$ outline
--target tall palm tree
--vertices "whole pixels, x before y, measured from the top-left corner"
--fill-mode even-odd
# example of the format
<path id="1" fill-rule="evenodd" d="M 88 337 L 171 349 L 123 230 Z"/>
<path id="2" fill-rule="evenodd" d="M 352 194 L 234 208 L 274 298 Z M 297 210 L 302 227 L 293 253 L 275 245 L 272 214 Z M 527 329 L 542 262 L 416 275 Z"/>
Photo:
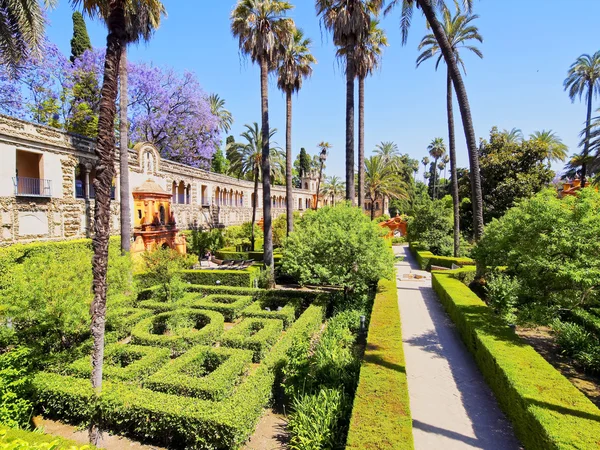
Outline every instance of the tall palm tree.
<path id="1" fill-rule="evenodd" d="M 443 10 L 443 19 L 442 26 L 451 47 L 456 60 L 462 67 L 466 75 L 466 69 L 459 51 L 464 48 L 483 58 L 481 51 L 470 42 L 474 40 L 484 42 L 476 26 L 472 25 L 473 21 L 477 19 L 478 15 L 462 14 L 459 9 L 453 16 L 447 8 Z M 453 104 L 453 95 L 452 78 L 449 68 L 447 68 L 447 82 L 446 104 L 447 110 L 450 162 L 452 185 L 454 225 L 454 257 L 459 255 L 460 239 L 459 201 L 454 121 Z M 426 60 L 438 55 L 435 67 L 437 69 L 443 58 L 438 42 L 433 34 L 429 34 L 424 37 L 419 45 L 419 50 L 424 50 L 417 59 L 417 67 Z"/>
<path id="2" fill-rule="evenodd" d="M 405 183 L 401 180 L 393 166 L 386 162 L 382 156 L 375 155 L 365 159 L 365 182 L 367 191 L 371 201 L 371 219 L 375 219 L 375 205 L 377 200 L 381 198 L 383 202 L 385 197 L 394 198 L 408 198 L 408 191 Z"/>
<path id="3" fill-rule="evenodd" d="M 434 138 L 431 142 L 428 147 L 429 154 L 434 159 L 433 168 L 433 199 L 436 199 L 436 185 L 438 181 L 437 172 L 437 167 L 438 161 L 446 152 L 446 148 L 442 137 L 438 138 Z"/>
<path id="4" fill-rule="evenodd" d="M 546 158 L 548 162 L 557 161 L 564 161 L 567 156 L 568 146 L 562 142 L 562 140 L 556 133 L 551 130 L 544 130 L 540 131 L 536 131 L 529 136 L 530 141 L 544 148 L 546 152 Z"/>
<path id="5" fill-rule="evenodd" d="M 257 122 L 252 125 L 245 124 L 246 130 L 240 136 L 246 141 L 242 143 L 233 142 L 229 144 L 226 149 L 227 156 L 231 163 L 231 167 L 233 171 L 251 179 L 254 183 L 254 200 L 252 204 L 253 209 L 252 214 L 251 248 L 253 252 L 255 245 L 254 227 L 256 220 L 256 212 L 258 204 L 258 186 L 262 171 L 262 133 Z M 270 148 L 271 156 L 275 158 L 278 148 L 275 143 Z M 269 133 L 269 139 L 271 140 L 278 130 L 272 129 Z M 271 204 L 270 197 L 267 203 Z"/>
<path id="6" fill-rule="evenodd" d="M 474 234 L 475 240 L 479 240 L 483 233 L 484 224 L 483 217 L 483 202 L 477 143 L 466 89 L 459 68 L 459 64 L 456 58 L 455 53 L 442 25 L 437 18 L 435 7 L 446 8 L 444 0 L 391 0 L 386 9 L 386 14 L 390 13 L 397 5 L 402 4 L 400 24 L 403 44 L 406 43 L 412 19 L 413 10 L 415 5 L 421 9 L 438 44 L 449 71 L 457 98 L 462 119 L 469 157 L 470 169 L 471 192 L 473 212 Z M 467 12 L 471 12 L 472 0 L 463 0 L 463 4 Z"/>
<path id="7" fill-rule="evenodd" d="M 346 75 L 346 199 L 354 205 L 356 201 L 355 194 L 354 159 L 354 80 L 356 76 L 355 49 L 368 33 L 370 28 L 372 15 L 377 15 L 383 4 L 383 0 L 315 0 L 316 13 L 320 18 L 322 25 L 333 34 L 333 43 L 339 48 L 343 48 L 346 61 L 345 71 Z"/>
<path id="8" fill-rule="evenodd" d="M 312 42 L 309 38 L 305 38 L 301 29 L 295 29 L 291 39 L 286 43 L 279 59 L 277 72 L 278 74 L 278 87 L 286 94 L 286 208 L 287 230 L 288 235 L 293 231 L 293 219 L 292 166 L 293 162 L 292 157 L 292 94 L 299 91 L 302 86 L 303 79 L 311 76 L 313 70 L 312 65 L 316 63 L 316 60 L 310 52 L 310 47 Z"/>
<path id="9" fill-rule="evenodd" d="M 388 163 L 395 163 L 398 158 L 400 157 L 400 153 L 397 144 L 391 141 L 385 141 L 387 142 L 382 142 L 376 145 L 374 152 L 374 155 L 381 156 L 384 161 Z"/>
<path id="10" fill-rule="evenodd" d="M 427 173 L 427 168 L 430 162 L 429 158 L 426 156 L 422 158 L 421 163 L 424 167 L 424 178 L 426 182 L 426 178 L 425 176 Z"/>
<path id="11" fill-rule="evenodd" d="M 371 18 L 370 26 L 368 31 L 358 43 L 354 49 L 354 62 L 356 74 L 359 83 L 358 92 L 358 170 L 358 204 L 363 205 L 365 196 L 364 181 L 365 172 L 364 165 L 364 121 L 365 89 L 365 81 L 366 77 L 372 74 L 380 65 L 384 46 L 388 46 L 387 37 L 384 30 L 379 27 L 379 21 L 375 18 Z M 349 48 L 343 47 L 337 51 L 338 56 L 344 58 Z"/>
<path id="12" fill-rule="evenodd" d="M 323 191 L 324 195 L 329 195 L 331 199 L 332 206 L 335 206 L 336 199 L 342 196 L 343 192 L 345 188 L 345 183 L 337 176 L 334 176 L 326 178 L 325 183 L 323 187 Z"/>
<path id="13" fill-rule="evenodd" d="M 289 2 L 278 0 L 239 0 L 231 14 L 231 30 L 234 36 L 238 38 L 241 52 L 251 58 L 252 62 L 259 64 L 260 68 L 261 101 L 263 197 L 264 239 L 264 262 L 269 275 L 268 288 L 274 287 L 273 239 L 272 234 L 270 166 L 268 90 L 268 73 L 276 67 L 276 62 L 282 50 L 282 46 L 290 40 L 294 29 L 293 20 L 284 16 L 294 7 Z"/>
<path id="14" fill-rule="evenodd" d="M 332 147 L 329 142 L 321 141 L 317 146 L 320 150 L 319 155 L 315 155 L 313 160 L 313 164 L 317 167 L 319 167 L 319 176 L 317 180 L 317 188 L 316 195 L 315 208 L 318 209 L 319 200 L 320 192 L 321 182 L 323 175 L 324 164 L 329 151 Z"/>
<path id="15" fill-rule="evenodd" d="M 0 3 L 2 11 L 0 15 L 0 65 L 5 66 L 12 75 L 16 74 L 19 70 L 21 60 L 30 52 L 34 54 L 39 54 L 44 35 L 45 23 L 44 15 L 40 3 L 36 0 L 5 0 Z M 55 6 L 56 0 L 44 0 L 45 7 Z"/>
<path id="16" fill-rule="evenodd" d="M 501 134 L 505 137 L 507 143 L 510 144 L 519 144 L 523 142 L 524 138 L 524 136 L 521 129 L 515 128 L 514 127 L 510 130 L 504 129 Z"/>
<path id="17" fill-rule="evenodd" d="M 587 102 L 587 110 L 585 131 L 585 135 L 583 143 L 583 163 L 581 167 L 581 184 L 585 187 L 587 171 L 587 158 L 589 155 L 592 108 L 593 97 L 597 96 L 600 92 L 600 50 L 592 55 L 586 54 L 581 55 L 571 66 L 569 70 L 568 75 L 564 82 L 564 89 L 568 91 L 569 96 L 572 102 L 577 98 L 581 99 L 584 94 Z"/>
<path id="18" fill-rule="evenodd" d="M 209 95 L 208 99 L 210 106 L 212 114 L 217 117 L 219 124 L 219 128 L 225 133 L 229 132 L 234 121 L 231 112 L 225 108 L 225 100 L 221 98 L 218 94 L 214 93 Z"/>
<path id="19" fill-rule="evenodd" d="M 110 195 L 114 175 L 115 149 L 115 140 L 114 125 L 116 113 L 116 100 L 118 89 L 118 76 L 122 50 L 124 43 L 142 39 L 147 41 L 155 29 L 159 27 L 161 16 L 166 12 L 160 0 L 125 0 L 108 2 L 101 0 L 71 0 L 74 6 L 82 5 L 84 12 L 91 17 L 101 17 L 108 28 L 107 43 L 99 112 L 98 129 L 95 151 L 98 161 L 94 183 L 95 193 L 95 213 L 93 247 L 94 252 L 92 263 L 94 296 L 91 307 L 91 334 L 93 338 L 92 355 L 92 373 L 91 378 L 92 386 L 97 393 L 101 392 L 104 349 L 104 340 L 106 305 L 106 280 L 108 260 L 108 243 L 110 232 Z M 98 427 L 93 425 L 90 429 L 90 441 L 95 444 L 100 436 Z M 132 35 L 133 30 L 138 34 Z"/>

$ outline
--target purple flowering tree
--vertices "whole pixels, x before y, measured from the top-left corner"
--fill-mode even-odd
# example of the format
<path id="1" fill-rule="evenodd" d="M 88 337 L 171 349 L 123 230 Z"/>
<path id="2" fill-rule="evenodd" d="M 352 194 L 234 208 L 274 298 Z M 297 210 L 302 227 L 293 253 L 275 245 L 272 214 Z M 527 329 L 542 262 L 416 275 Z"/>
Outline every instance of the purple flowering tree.
<path id="1" fill-rule="evenodd" d="M 195 75 L 191 72 L 177 73 L 171 68 L 162 68 L 144 64 L 129 64 L 129 115 L 131 124 L 130 131 L 131 140 L 135 142 L 148 141 L 156 145 L 164 158 L 196 167 L 208 168 L 212 157 L 220 141 L 219 119 L 212 113 L 210 104 Z"/>

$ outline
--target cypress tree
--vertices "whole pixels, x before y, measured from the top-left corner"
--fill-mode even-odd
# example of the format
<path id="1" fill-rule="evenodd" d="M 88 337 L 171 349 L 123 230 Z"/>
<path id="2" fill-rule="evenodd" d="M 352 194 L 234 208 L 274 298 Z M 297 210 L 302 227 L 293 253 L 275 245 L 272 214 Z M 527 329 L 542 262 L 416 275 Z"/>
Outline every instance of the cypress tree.
<path id="1" fill-rule="evenodd" d="M 83 16 L 80 12 L 77 11 L 72 14 L 73 26 L 73 36 L 71 40 L 71 55 L 70 59 L 72 63 L 87 50 L 91 50 L 92 47 Z"/>

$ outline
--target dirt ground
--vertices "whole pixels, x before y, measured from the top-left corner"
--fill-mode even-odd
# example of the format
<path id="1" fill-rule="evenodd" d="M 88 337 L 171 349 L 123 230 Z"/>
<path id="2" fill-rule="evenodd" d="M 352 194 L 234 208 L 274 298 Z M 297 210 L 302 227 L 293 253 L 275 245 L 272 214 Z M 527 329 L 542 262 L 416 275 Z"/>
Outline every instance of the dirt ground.
<path id="1" fill-rule="evenodd" d="M 597 406 L 600 407 L 600 377 L 587 374 L 573 363 L 572 359 L 560 353 L 560 350 L 556 344 L 550 328 L 546 327 L 524 328 L 518 327 L 517 334 L 530 345 L 567 378 Z"/>

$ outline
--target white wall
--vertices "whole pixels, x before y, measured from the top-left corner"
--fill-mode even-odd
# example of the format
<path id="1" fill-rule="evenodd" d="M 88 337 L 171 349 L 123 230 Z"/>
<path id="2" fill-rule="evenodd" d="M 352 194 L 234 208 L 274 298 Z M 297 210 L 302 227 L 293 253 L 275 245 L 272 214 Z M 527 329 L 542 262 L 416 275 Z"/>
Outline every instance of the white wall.
<path id="1" fill-rule="evenodd" d="M 8 197 L 14 195 L 14 186 L 13 177 L 15 177 L 16 167 L 16 146 L 0 143 L 0 197 Z"/>
<path id="2" fill-rule="evenodd" d="M 45 151 L 42 158 L 43 164 L 43 174 L 41 178 L 51 180 L 52 190 L 52 198 L 63 198 L 65 194 L 63 191 L 63 174 L 61 160 L 61 156 L 57 154 L 53 154 Z"/>

